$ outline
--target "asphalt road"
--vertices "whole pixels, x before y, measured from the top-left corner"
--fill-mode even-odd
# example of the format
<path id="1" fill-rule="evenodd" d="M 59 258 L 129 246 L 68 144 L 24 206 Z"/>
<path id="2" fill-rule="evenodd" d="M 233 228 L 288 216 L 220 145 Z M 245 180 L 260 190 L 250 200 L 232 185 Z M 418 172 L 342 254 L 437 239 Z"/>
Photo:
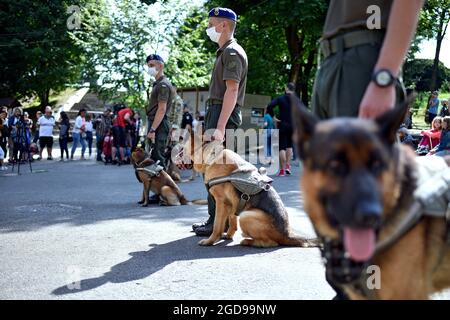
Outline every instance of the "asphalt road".
<path id="1" fill-rule="evenodd" d="M 285 248 L 259 249 L 239 246 L 240 232 L 236 234 L 234 241 L 223 241 L 213 247 L 201 247 L 196 244 L 200 239 L 191 232 L 191 224 L 206 219 L 206 206 L 159 207 L 154 205 L 143 209 L 137 204 L 142 190 L 135 177 L 131 166 L 105 166 L 94 161 L 52 162 L 44 160 L 33 164 L 34 173 L 30 175 L 29 168 L 22 166 L 22 176 L 0 173 L 0 188 L 2 196 L 0 208 L 0 299 L 295 299 L 332 299 L 333 292 L 324 279 L 324 271 L 318 249 Z M 298 168 L 294 167 L 294 176 L 276 178 L 274 183 L 290 213 L 292 227 L 298 234 L 313 237 L 314 233 L 308 219 L 302 209 L 302 202 L 298 187 Z M 206 198 L 206 193 L 200 177 L 193 182 L 183 183 L 179 186 L 189 199 Z M 450 298 L 450 294 L 442 294 L 440 298 Z"/>

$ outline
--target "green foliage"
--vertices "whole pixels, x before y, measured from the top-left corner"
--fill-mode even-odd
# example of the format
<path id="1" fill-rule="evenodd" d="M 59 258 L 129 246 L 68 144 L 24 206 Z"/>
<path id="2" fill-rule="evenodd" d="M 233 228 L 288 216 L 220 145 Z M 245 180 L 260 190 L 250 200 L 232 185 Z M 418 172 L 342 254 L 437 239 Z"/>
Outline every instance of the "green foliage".
<path id="1" fill-rule="evenodd" d="M 28 0 L 3 0 L 0 4 L 0 64 L 2 68 L 0 75 L 0 96 L 11 96 L 17 98 L 22 98 L 34 95 L 39 96 L 42 107 L 48 104 L 50 89 L 59 90 L 75 80 L 79 73 L 79 67 L 81 59 L 80 49 L 69 35 L 66 22 L 68 17 L 67 8 L 73 1 L 53 1 L 39 2 Z"/>
<path id="2" fill-rule="evenodd" d="M 433 69 L 433 65 L 434 61 L 429 59 L 418 59 L 406 62 L 403 69 L 405 86 L 412 88 L 419 92 L 429 92 L 430 88 Z M 445 67 L 445 65 L 440 61 L 437 76 L 437 89 L 443 88 L 445 90 L 449 89 L 450 77 L 450 69 Z"/>
<path id="3" fill-rule="evenodd" d="M 184 21 L 183 25 L 179 28 L 170 45 L 170 58 L 166 70 L 167 74 L 172 78 L 174 84 L 179 87 L 204 87 L 208 86 L 210 79 L 210 74 L 213 67 L 214 59 L 214 53 L 217 49 L 216 45 L 210 41 L 205 32 L 208 23 L 206 18 L 207 12 L 200 8 L 195 8 Z"/>
<path id="4" fill-rule="evenodd" d="M 191 13 L 177 33 L 172 43 L 169 69 L 179 87 L 206 86 L 209 82 L 213 61 L 217 45 L 211 42 L 205 33 L 208 18 L 207 14 L 210 9 L 217 6 L 229 7 L 236 11 L 239 17 L 235 36 L 247 53 L 249 62 L 249 70 L 247 86 L 247 93 L 274 95 L 281 92 L 288 81 L 294 81 L 306 99 L 311 89 L 315 71 L 317 56 L 317 42 L 321 34 L 326 12 L 326 0 L 307 0 L 252 1 L 244 0 L 233 1 L 229 0 L 217 1 L 211 0 L 206 2 L 203 9 L 196 10 Z"/>

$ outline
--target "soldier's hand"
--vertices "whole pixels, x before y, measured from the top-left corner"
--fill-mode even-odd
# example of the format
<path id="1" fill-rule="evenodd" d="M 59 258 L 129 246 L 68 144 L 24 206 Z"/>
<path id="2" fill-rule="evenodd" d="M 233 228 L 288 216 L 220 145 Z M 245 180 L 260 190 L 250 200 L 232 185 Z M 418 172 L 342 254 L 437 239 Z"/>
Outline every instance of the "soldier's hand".
<path id="1" fill-rule="evenodd" d="M 371 82 L 366 90 L 366 91 L 359 108 L 359 118 L 374 119 L 380 115 L 391 109 L 395 106 L 395 99 L 396 95 L 395 86 L 393 85 L 386 88 L 382 88 Z"/>
<path id="2" fill-rule="evenodd" d="M 148 133 L 147 138 L 154 143 L 155 141 L 155 132 L 151 132 L 153 133 Z"/>
<path id="3" fill-rule="evenodd" d="M 221 129 L 216 129 L 214 132 L 214 133 L 211 140 L 214 141 L 224 141 L 225 136 L 224 135 L 224 131 L 220 130 Z"/>

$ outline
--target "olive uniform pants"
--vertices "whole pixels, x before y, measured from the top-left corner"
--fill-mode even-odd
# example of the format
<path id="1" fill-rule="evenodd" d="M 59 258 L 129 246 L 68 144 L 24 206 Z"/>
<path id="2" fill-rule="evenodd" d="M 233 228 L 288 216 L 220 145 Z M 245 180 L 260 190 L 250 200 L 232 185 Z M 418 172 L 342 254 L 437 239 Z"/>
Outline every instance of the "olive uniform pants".
<path id="1" fill-rule="evenodd" d="M 222 108 L 222 105 L 218 105 L 212 104 L 214 105 L 209 106 L 206 113 L 205 118 L 205 131 L 209 129 L 216 129 L 219 119 Z M 236 105 L 226 125 L 226 129 L 237 129 L 241 125 L 242 121 L 241 110 L 240 106 Z M 207 196 L 208 204 L 208 214 L 210 215 L 210 219 L 214 220 L 216 208 L 216 204 L 214 199 L 208 190 L 208 198 Z"/>
<path id="2" fill-rule="evenodd" d="M 153 150 L 151 155 L 151 159 L 155 161 L 160 161 L 159 165 L 164 166 L 166 162 L 165 155 L 165 151 L 167 143 L 167 139 L 169 134 L 170 126 L 169 122 L 166 116 L 165 116 L 162 121 L 158 128 L 156 129 L 155 136 L 155 141 L 153 145 Z M 151 123 L 153 122 L 148 122 Z"/>
<path id="3" fill-rule="evenodd" d="M 330 55 L 325 59 L 319 68 L 316 76 L 311 104 L 313 113 L 321 119 L 325 119 L 337 117 L 358 117 L 359 107 L 368 86 L 371 81 L 373 71 L 378 59 L 382 43 L 368 43 L 349 48 L 345 48 L 344 44 L 340 42 L 338 37 L 337 52 Z M 397 80 L 397 103 L 403 101 L 404 97 L 404 88 L 401 82 Z"/>

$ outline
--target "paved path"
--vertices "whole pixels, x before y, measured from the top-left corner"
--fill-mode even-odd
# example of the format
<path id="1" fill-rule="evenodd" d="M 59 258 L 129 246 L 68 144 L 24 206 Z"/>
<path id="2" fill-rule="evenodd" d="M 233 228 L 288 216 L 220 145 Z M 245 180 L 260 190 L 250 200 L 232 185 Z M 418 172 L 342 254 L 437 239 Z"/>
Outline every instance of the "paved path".
<path id="1" fill-rule="evenodd" d="M 0 214 L 0 299 L 331 299 L 334 293 L 325 281 L 319 250 L 293 248 L 259 249 L 239 246 L 240 234 L 232 241 L 224 241 L 213 247 L 201 247 L 197 245 L 199 238 L 190 232 L 191 224 L 206 218 L 206 206 L 156 207 L 141 208 L 137 203 L 141 193 L 141 185 L 137 183 L 131 166 L 105 166 L 92 161 L 52 162 L 44 160 L 33 164 L 34 174 L 30 174 L 27 167 L 22 167 L 22 176 L 0 175 L 0 188 L 2 195 Z M 298 168 L 294 168 L 294 177 L 275 178 L 274 186 L 279 192 L 290 213 L 293 229 L 304 236 L 314 236 L 310 223 L 302 209 L 302 202 L 298 188 Z M 180 184 L 188 199 L 207 198 L 201 178 L 193 182 Z M 449 294 L 441 297 L 450 298 Z"/>

